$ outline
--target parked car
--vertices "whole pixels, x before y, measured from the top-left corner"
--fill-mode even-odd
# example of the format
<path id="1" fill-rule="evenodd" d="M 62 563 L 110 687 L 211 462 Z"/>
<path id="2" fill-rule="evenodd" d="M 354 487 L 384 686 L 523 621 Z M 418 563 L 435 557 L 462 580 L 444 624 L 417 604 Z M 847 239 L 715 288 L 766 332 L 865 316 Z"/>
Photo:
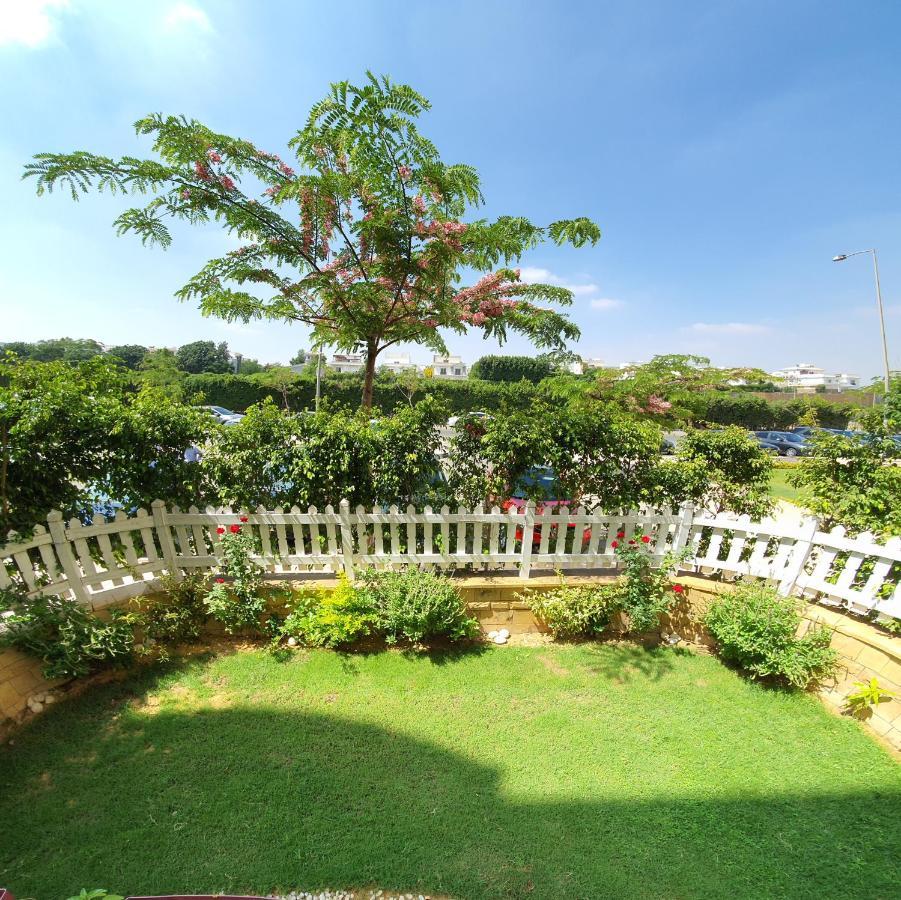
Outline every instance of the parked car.
<path id="1" fill-rule="evenodd" d="M 460 420 L 464 418 L 475 419 L 490 419 L 491 417 L 488 413 L 480 411 L 474 411 L 467 413 L 453 416 L 448 419 L 447 424 L 447 428 L 454 428 Z"/>
<path id="2" fill-rule="evenodd" d="M 808 454 L 808 448 L 804 437 L 790 432 L 766 431 L 751 432 L 751 436 L 757 440 L 762 449 L 769 451 L 775 450 L 777 454 L 789 457 L 794 457 Z"/>
<path id="3" fill-rule="evenodd" d="M 220 424 L 227 425 L 233 425 L 238 423 L 244 418 L 244 414 L 237 413 L 221 406 L 207 405 L 198 408 L 208 411 Z"/>

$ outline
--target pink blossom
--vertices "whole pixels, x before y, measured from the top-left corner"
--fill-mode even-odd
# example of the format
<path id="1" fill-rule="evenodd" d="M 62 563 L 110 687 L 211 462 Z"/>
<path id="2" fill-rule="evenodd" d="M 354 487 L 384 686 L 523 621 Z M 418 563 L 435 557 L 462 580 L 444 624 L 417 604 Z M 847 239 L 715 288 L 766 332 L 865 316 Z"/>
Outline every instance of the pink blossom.
<path id="1" fill-rule="evenodd" d="M 273 197 L 277 195 L 281 189 L 281 185 L 272 185 L 263 192 L 268 196 Z"/>
<path id="2" fill-rule="evenodd" d="M 317 145 L 313 147 L 314 154 L 320 159 L 324 158 L 326 154 L 325 148 Z"/>
<path id="3" fill-rule="evenodd" d="M 484 325 L 487 320 L 487 316 L 483 312 L 478 312 L 472 315 L 471 320 L 473 325 L 480 326 Z"/>
<path id="4" fill-rule="evenodd" d="M 194 163 L 194 168 L 196 176 L 201 180 L 206 181 L 210 179 L 210 174 L 207 166 L 203 163 L 198 161 Z"/>
<path id="5" fill-rule="evenodd" d="M 207 157 L 210 162 L 215 163 L 221 163 L 222 159 L 221 155 L 214 149 L 209 149 L 207 152 Z"/>
<path id="6" fill-rule="evenodd" d="M 656 395 L 651 395 L 647 400 L 644 409 L 647 412 L 653 414 L 662 414 L 671 409 L 672 404 L 664 399 Z"/>
<path id="7" fill-rule="evenodd" d="M 224 175 L 219 178 L 220 183 L 225 190 L 230 191 L 235 190 L 235 183 L 228 175 Z"/>
<path id="8" fill-rule="evenodd" d="M 414 209 L 417 214 L 424 215 L 426 212 L 426 205 L 424 199 L 420 194 L 413 198 L 412 204 Z"/>
<path id="9" fill-rule="evenodd" d="M 293 177 L 295 173 L 293 169 L 286 164 L 282 163 L 280 169 L 285 175 L 289 177 Z"/>
<path id="10" fill-rule="evenodd" d="M 434 318 L 429 318 L 424 320 L 423 324 L 429 328 L 437 328 L 438 323 Z"/>
<path id="11" fill-rule="evenodd" d="M 398 174 L 402 181 L 407 181 L 412 175 L 412 169 L 408 166 L 402 165 L 398 167 Z"/>
<path id="12" fill-rule="evenodd" d="M 191 194 L 190 189 L 186 188 L 181 191 L 181 197 L 186 200 L 189 199 Z"/>

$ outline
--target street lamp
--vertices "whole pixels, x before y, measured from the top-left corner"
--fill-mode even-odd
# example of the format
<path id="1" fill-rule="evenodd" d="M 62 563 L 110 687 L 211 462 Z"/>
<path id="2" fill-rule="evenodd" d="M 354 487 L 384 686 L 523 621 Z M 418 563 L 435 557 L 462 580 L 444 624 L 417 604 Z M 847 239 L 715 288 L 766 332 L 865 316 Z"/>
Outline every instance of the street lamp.
<path id="1" fill-rule="evenodd" d="M 874 269 L 877 303 L 881 334 L 884 369 L 884 388 L 887 396 L 890 390 L 890 374 L 884 318 L 883 303 L 881 292 L 876 248 L 872 248 L 844 254 L 840 254 L 833 257 L 833 262 L 842 262 L 854 256 L 866 253 L 872 254 Z"/>

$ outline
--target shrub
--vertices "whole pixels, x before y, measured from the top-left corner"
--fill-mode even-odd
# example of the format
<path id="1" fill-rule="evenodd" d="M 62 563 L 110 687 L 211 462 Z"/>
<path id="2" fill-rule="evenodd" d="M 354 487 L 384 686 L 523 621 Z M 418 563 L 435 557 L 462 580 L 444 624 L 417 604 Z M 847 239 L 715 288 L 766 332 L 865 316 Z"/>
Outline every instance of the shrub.
<path id="1" fill-rule="evenodd" d="M 612 616 L 618 609 L 617 589 L 616 585 L 596 585 L 568 586 L 561 575 L 560 586 L 548 592 L 517 594 L 517 598 L 526 602 L 536 618 L 546 625 L 556 639 L 568 639 L 594 636 L 603 632 L 609 624 Z"/>
<path id="2" fill-rule="evenodd" d="M 780 597 L 774 589 L 761 582 L 740 583 L 733 591 L 719 595 L 712 603 L 705 616 L 705 624 L 715 639 L 721 656 L 726 660 L 737 664 L 755 678 L 775 680 L 797 688 L 804 688 L 830 675 L 835 669 L 838 654 L 830 647 L 831 633 L 823 628 L 812 628 L 802 636 L 797 636 L 801 622 L 800 604 L 796 599 Z"/>
<path id="3" fill-rule="evenodd" d="M 280 636 L 295 639 L 310 646 L 325 647 L 334 647 L 351 644 L 369 635 L 372 631 L 377 619 L 368 596 L 354 587 L 342 573 L 335 589 L 301 593 L 297 596 L 293 610 L 287 616 L 280 629 Z"/>
<path id="4" fill-rule="evenodd" d="M 199 638 L 201 629 L 207 618 L 207 609 L 203 599 L 208 585 L 204 576 L 194 574 L 179 580 L 169 576 L 163 579 L 161 594 L 134 601 L 145 637 L 162 644 L 174 644 L 195 641 Z"/>
<path id="5" fill-rule="evenodd" d="M 845 707 L 847 712 L 857 718 L 866 719 L 871 715 L 874 707 L 881 703 L 892 699 L 896 695 L 891 691 L 887 690 L 880 685 L 877 678 L 873 677 L 867 682 L 855 680 L 854 685 L 857 690 L 848 694 L 845 698 Z"/>
<path id="6" fill-rule="evenodd" d="M 0 598 L 0 608 L 11 607 L 13 614 L 3 619 L 5 630 L 0 636 L 0 646 L 11 646 L 41 659 L 44 663 L 43 674 L 48 679 L 82 677 L 107 664 L 125 661 L 131 656 L 134 644 L 134 616 L 118 610 L 113 611 L 109 621 L 103 621 L 74 600 L 63 597 L 41 595 L 29 598 L 6 591 Z"/>
<path id="7" fill-rule="evenodd" d="M 651 536 L 637 534 L 631 539 L 621 530 L 610 544 L 621 563 L 625 578 L 617 586 L 616 597 L 619 609 L 627 614 L 630 632 L 639 634 L 653 630 L 658 625 L 661 614 L 669 612 L 682 590 L 681 586 L 672 584 L 669 578 L 680 562 L 686 558 L 688 550 L 679 554 L 667 553 L 660 562 L 659 566 L 655 565 L 650 547 Z"/>
<path id="8" fill-rule="evenodd" d="M 265 609 L 266 601 L 262 591 L 261 569 L 250 557 L 255 548 L 252 536 L 237 524 L 233 524 L 227 529 L 221 526 L 216 531 L 221 536 L 222 574 L 231 578 L 231 584 L 226 584 L 224 577 L 218 576 L 202 600 L 209 614 L 223 625 L 227 633 L 245 630 L 259 630 L 261 617 Z M 246 517 L 242 515 L 241 520 L 246 522 Z"/>
<path id="9" fill-rule="evenodd" d="M 456 587 L 447 577 L 408 568 L 401 571 L 365 572 L 361 589 L 376 616 L 378 627 L 390 644 L 403 640 L 420 643 L 439 638 L 459 640 L 475 636 L 478 632 L 478 622 L 469 615 Z"/>

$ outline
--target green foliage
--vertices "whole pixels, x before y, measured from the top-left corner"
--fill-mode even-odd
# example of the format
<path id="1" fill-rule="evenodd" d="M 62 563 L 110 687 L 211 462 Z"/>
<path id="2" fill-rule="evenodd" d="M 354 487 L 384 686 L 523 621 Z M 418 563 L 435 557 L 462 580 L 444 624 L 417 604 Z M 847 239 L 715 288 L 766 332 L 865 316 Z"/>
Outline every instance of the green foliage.
<path id="1" fill-rule="evenodd" d="M 636 508 L 642 501 L 649 500 L 648 490 L 660 461 L 661 432 L 657 426 L 627 417 L 616 410 L 594 404 L 590 406 L 577 405 L 548 414 L 551 437 L 550 460 L 565 498 L 610 511 Z"/>
<path id="2" fill-rule="evenodd" d="M 861 719 L 867 718 L 872 714 L 873 708 L 882 702 L 888 701 L 895 697 L 894 693 L 882 687 L 876 677 L 872 677 L 869 681 L 855 681 L 854 686 L 858 689 L 845 696 L 845 707 L 850 714 Z"/>
<path id="3" fill-rule="evenodd" d="M 894 464 L 899 455 L 899 448 L 880 422 L 875 422 L 869 439 L 852 438 L 827 432 L 816 432 L 809 440 L 812 450 L 809 456 L 804 457 L 791 477 L 792 484 L 805 489 L 805 501 L 813 513 L 823 518 L 826 528 L 841 524 L 855 531 L 866 530 L 885 535 L 901 535 L 901 468 Z"/>
<path id="4" fill-rule="evenodd" d="M 139 614 L 139 623 L 146 637 L 160 644 L 176 644 L 197 641 L 207 617 L 207 610 L 203 600 L 208 586 L 206 578 L 197 573 L 178 579 L 168 576 L 162 580 L 161 593 L 131 601 Z"/>
<path id="5" fill-rule="evenodd" d="M 650 537 L 636 532 L 632 538 L 624 532 L 618 532 L 616 540 L 611 542 L 625 578 L 617 584 L 616 599 L 618 608 L 627 614 L 630 633 L 643 634 L 656 628 L 662 615 L 671 609 L 682 590 L 681 586 L 671 584 L 670 579 L 680 563 L 689 556 L 687 550 L 680 554 L 666 553 L 658 566 L 654 563 L 649 545 Z"/>
<path id="6" fill-rule="evenodd" d="M 211 617 L 220 622 L 229 634 L 244 631 L 258 631 L 261 627 L 261 618 L 266 606 L 266 599 L 263 593 L 261 569 L 251 558 L 255 548 L 251 534 L 236 523 L 227 528 L 219 527 L 220 537 L 221 575 L 216 578 L 203 597 L 204 606 Z M 231 580 L 226 584 L 225 577 Z"/>
<path id="7" fill-rule="evenodd" d="M 68 900 L 126 900 L 123 896 L 116 894 L 109 893 L 106 889 L 92 889 L 90 890 L 82 888 L 78 895 L 68 898 Z"/>
<path id="8" fill-rule="evenodd" d="M 117 345 L 109 348 L 107 352 L 107 356 L 114 357 L 119 360 L 130 370 L 138 370 L 142 363 L 148 352 L 148 348 L 141 345 L 133 344 L 126 345 Z"/>
<path id="9" fill-rule="evenodd" d="M 370 570 L 364 573 L 360 590 L 366 606 L 375 612 L 376 626 L 390 644 L 403 641 L 419 644 L 437 639 L 460 640 L 478 635 L 478 623 L 468 612 L 456 586 L 447 577 L 409 567 L 399 571 L 380 571 Z"/>
<path id="10" fill-rule="evenodd" d="M 363 346 L 367 355 L 362 406 L 369 408 L 378 353 L 397 342 L 417 343 L 446 353 L 439 326 L 463 334 L 471 325 L 502 342 L 510 330 L 522 333 L 540 348 L 559 349 L 580 333 L 574 324 L 547 304 L 571 304 L 572 293 L 560 286 L 525 284 L 509 266 L 544 239 L 579 247 L 599 241 L 600 229 L 583 216 L 539 227 L 518 216 L 460 221 L 483 200 L 477 173 L 469 165 L 443 163 L 434 144 L 419 134 L 416 121 L 429 102 L 410 87 L 368 73 L 365 84 L 335 83 L 290 142 L 301 171 L 297 173 L 274 154 L 185 118 L 152 114 L 135 123 L 138 135 L 152 135 L 159 160 L 114 159 L 85 152 L 37 154 L 24 175 L 36 178 L 38 195 L 62 186 L 75 199 L 91 190 L 153 196 L 144 206 L 124 210 L 115 222 L 119 234 L 134 233 L 145 243 L 167 247 L 171 242 L 169 223 L 175 219 L 202 226 L 214 220 L 243 241 L 243 246 L 209 262 L 177 292 L 181 300 L 197 300 L 203 313 L 241 322 L 260 317 L 312 326 L 314 340 L 348 350 Z M 461 288 L 462 271 L 487 272 L 474 286 Z M 183 360 L 191 372 L 209 364 Z"/>
<path id="11" fill-rule="evenodd" d="M 434 403 L 423 403 L 371 423 L 366 417 L 336 410 L 298 416 L 285 415 L 270 401 L 251 408 L 239 424 L 219 431 L 200 464 L 219 503 L 248 508 L 298 505 L 304 509 L 313 504 L 322 510 L 328 503 L 336 507 L 345 498 L 353 505 L 396 504 L 404 506 L 413 501 L 420 502 L 428 497 L 429 479 L 439 468 L 435 453 L 438 443 L 437 427 L 444 415 Z"/>
<path id="12" fill-rule="evenodd" d="M 721 430 L 691 430 L 679 444 L 676 462 L 662 464 L 656 473 L 661 494 L 675 502 L 691 501 L 713 512 L 730 511 L 760 519 L 771 512 L 770 479 L 773 461 L 746 432 L 734 425 Z"/>
<path id="13" fill-rule="evenodd" d="M 43 660 L 43 675 L 48 679 L 80 677 L 112 663 L 123 663 L 131 657 L 134 643 L 133 629 L 135 621 L 133 616 L 118 610 L 112 611 L 110 621 L 102 621 L 74 600 L 61 596 L 37 596 L 29 598 L 6 591 L 4 596 L 0 593 L 0 607 L 12 609 L 12 614 L 3 618 L 4 630 L 0 635 L 0 647 L 11 646 Z"/>
<path id="14" fill-rule="evenodd" d="M 614 585 L 585 585 L 577 586 L 567 585 L 561 574 L 559 587 L 548 591 L 527 591 L 515 596 L 527 604 L 537 619 L 547 626 L 556 639 L 568 639 L 597 636 L 607 628 L 613 615 L 618 609 L 618 588 Z"/>
<path id="15" fill-rule="evenodd" d="M 29 530 L 55 508 L 69 516 L 76 515 L 88 503 L 91 493 L 89 486 L 102 480 L 117 463 L 115 445 L 110 437 L 121 424 L 125 386 L 121 369 L 98 356 L 83 363 L 41 362 L 0 363 L 0 533 L 4 534 L 10 529 Z"/>
<path id="16" fill-rule="evenodd" d="M 705 624 L 717 642 L 719 653 L 725 660 L 737 664 L 756 679 L 772 679 L 796 688 L 804 688 L 829 676 L 837 665 L 837 652 L 830 647 L 831 634 L 826 628 L 812 627 L 802 636 L 798 636 L 802 620 L 800 603 L 795 599 L 781 597 L 763 582 L 740 583 L 734 590 L 719 594 L 711 604 L 705 616 Z"/>
<path id="17" fill-rule="evenodd" d="M 276 393 L 280 396 L 286 410 L 290 409 L 289 396 L 293 387 L 300 377 L 287 366 L 271 366 L 249 376 L 254 382 Z"/>
<path id="18" fill-rule="evenodd" d="M 470 378 L 493 382 L 518 382 L 524 380 L 536 384 L 553 373 L 553 367 L 547 357 L 486 355 L 480 358 L 472 367 L 470 371 Z"/>
<path id="19" fill-rule="evenodd" d="M 104 351 L 101 345 L 94 339 L 75 339 L 64 337 L 57 339 L 42 340 L 35 343 L 17 341 L 0 344 L 0 358 L 6 352 L 12 353 L 21 359 L 36 362 L 55 362 L 78 363 L 103 355 Z"/>
<path id="20" fill-rule="evenodd" d="M 222 342 L 217 345 L 212 341 L 199 340 L 179 347 L 176 354 L 176 358 L 180 369 L 188 373 L 197 374 L 206 372 L 223 374 L 232 370 L 232 365 L 227 343 Z"/>
<path id="21" fill-rule="evenodd" d="M 139 383 L 147 387 L 153 389 L 174 401 L 180 401 L 189 393 L 185 391 L 186 377 L 185 373 L 179 366 L 177 357 L 173 351 L 164 348 L 148 352 L 143 359 L 139 367 Z"/>
<path id="22" fill-rule="evenodd" d="M 746 393 L 707 391 L 696 395 L 692 403 L 695 420 L 721 426 L 736 425 L 748 430 L 783 430 L 795 425 L 807 424 L 813 415 L 820 427 L 844 429 L 860 409 L 849 403 L 832 403 L 819 399 L 806 398 L 782 401 L 770 401 L 763 397 Z"/>
<path id="23" fill-rule="evenodd" d="M 337 587 L 333 590 L 305 591 L 297 596 L 293 608 L 286 618 L 281 628 L 280 636 L 290 639 L 294 639 L 310 646 L 323 647 L 336 647 L 349 645 L 369 635 L 376 623 L 376 615 L 368 595 L 357 590 L 342 573 Z"/>

